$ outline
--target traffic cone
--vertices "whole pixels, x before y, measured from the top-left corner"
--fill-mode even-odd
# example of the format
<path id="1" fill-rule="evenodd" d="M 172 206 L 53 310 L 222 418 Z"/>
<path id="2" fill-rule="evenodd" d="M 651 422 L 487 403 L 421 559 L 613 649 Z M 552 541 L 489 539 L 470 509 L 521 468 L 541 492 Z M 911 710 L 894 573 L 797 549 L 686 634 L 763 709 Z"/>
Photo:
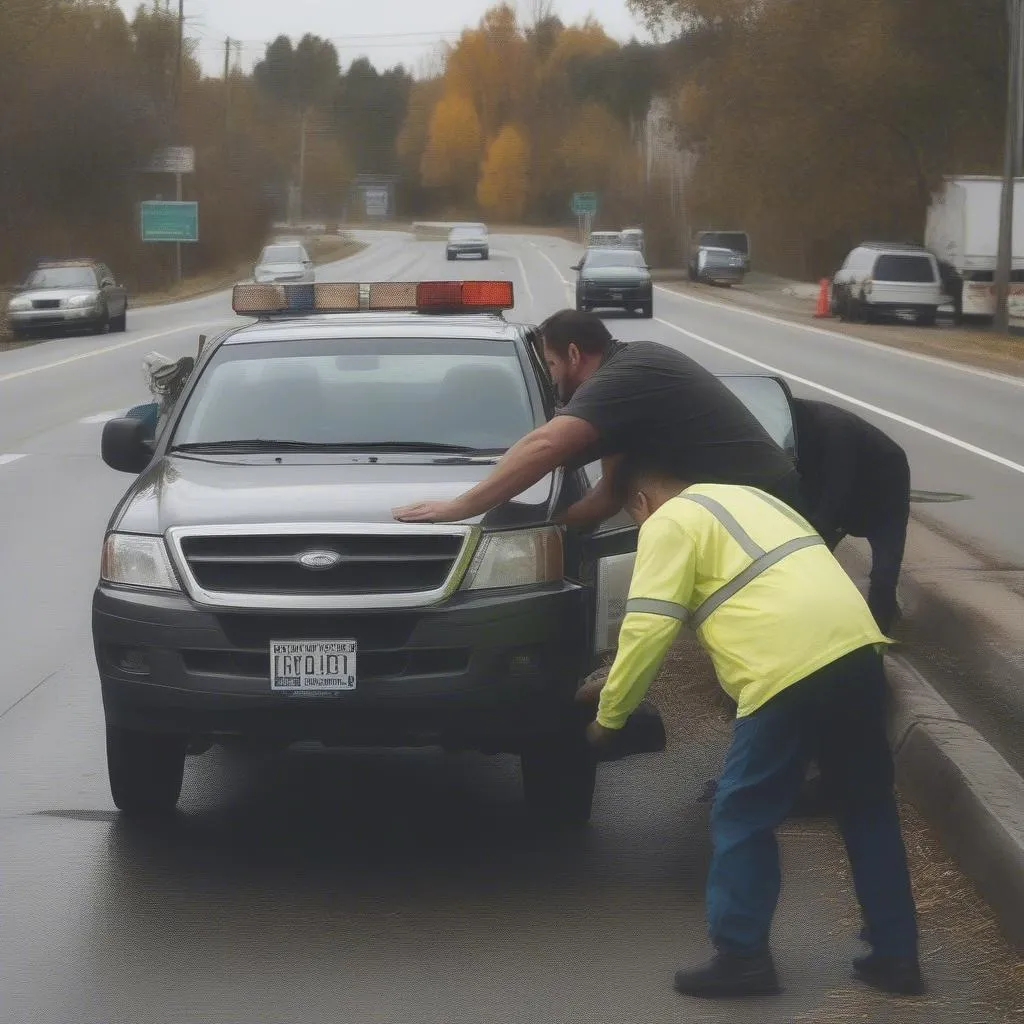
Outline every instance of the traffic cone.
<path id="1" fill-rule="evenodd" d="M 830 299 L 830 283 L 829 279 L 825 278 L 820 280 L 820 286 L 816 309 L 814 315 L 815 318 L 831 318 Z"/>

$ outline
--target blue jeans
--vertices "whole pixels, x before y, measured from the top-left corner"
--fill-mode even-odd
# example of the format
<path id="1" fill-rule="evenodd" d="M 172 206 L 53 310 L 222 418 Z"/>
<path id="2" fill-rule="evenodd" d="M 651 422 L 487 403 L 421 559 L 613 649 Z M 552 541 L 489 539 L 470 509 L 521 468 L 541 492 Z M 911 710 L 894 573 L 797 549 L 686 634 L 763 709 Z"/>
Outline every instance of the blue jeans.
<path id="1" fill-rule="evenodd" d="M 885 701 L 886 685 L 881 656 L 869 646 L 842 658 L 783 691 L 751 715 L 737 720 L 712 811 L 713 852 L 706 899 L 710 938 L 720 951 L 746 955 L 766 951 L 781 884 L 775 828 L 786 819 L 802 787 L 809 762 L 817 758 L 826 791 L 833 801 L 849 859 L 855 888 L 875 952 L 883 956 L 917 957 L 916 915 L 893 788 L 893 764 L 886 731 Z"/>

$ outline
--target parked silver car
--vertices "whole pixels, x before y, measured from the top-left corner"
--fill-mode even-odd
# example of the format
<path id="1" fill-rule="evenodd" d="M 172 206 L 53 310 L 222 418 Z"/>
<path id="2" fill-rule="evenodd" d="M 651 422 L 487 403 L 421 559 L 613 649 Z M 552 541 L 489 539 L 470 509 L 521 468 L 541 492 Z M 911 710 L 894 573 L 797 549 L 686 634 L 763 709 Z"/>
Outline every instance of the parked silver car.
<path id="1" fill-rule="evenodd" d="M 263 250 L 254 271 L 254 280 L 258 283 L 284 283 L 311 284 L 315 282 L 315 267 L 304 246 L 297 242 L 268 244 Z"/>
<path id="2" fill-rule="evenodd" d="M 110 269 L 103 264 L 89 260 L 40 262 L 8 304 L 8 320 L 11 331 L 17 337 L 59 330 L 126 331 L 127 292 L 124 286 L 117 284 Z"/>

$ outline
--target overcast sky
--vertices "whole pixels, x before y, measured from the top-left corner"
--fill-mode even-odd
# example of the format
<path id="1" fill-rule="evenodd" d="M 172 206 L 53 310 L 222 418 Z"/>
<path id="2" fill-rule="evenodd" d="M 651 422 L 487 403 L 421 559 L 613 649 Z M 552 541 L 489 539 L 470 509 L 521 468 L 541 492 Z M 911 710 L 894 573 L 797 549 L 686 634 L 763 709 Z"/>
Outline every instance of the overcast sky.
<path id="1" fill-rule="evenodd" d="M 421 0 L 184 0 L 189 35 L 199 40 L 199 56 L 207 73 L 219 74 L 223 65 L 224 40 L 228 35 L 243 42 L 243 64 L 247 69 L 262 56 L 265 43 L 282 33 L 297 38 L 308 32 L 332 39 L 337 47 L 343 68 L 360 55 L 368 56 L 379 69 L 402 62 L 415 71 L 425 57 L 443 41 L 455 39 L 461 29 L 475 24 L 494 0 L 444 0 L 432 3 Z M 555 12 L 567 23 L 583 20 L 592 13 L 612 36 L 625 42 L 632 36 L 647 38 L 640 24 L 627 9 L 626 0 L 554 0 Z M 139 5 L 139 0 L 118 0 L 129 17 Z M 533 0 L 518 0 L 521 17 L 528 19 Z M 177 0 L 172 0 L 171 8 L 177 10 Z"/>

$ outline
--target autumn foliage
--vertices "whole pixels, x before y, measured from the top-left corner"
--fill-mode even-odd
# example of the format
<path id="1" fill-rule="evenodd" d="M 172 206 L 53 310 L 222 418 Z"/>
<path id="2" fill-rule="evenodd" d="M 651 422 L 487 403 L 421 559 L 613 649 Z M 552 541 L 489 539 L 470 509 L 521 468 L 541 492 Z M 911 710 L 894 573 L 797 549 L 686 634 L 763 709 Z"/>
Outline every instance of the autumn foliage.
<path id="1" fill-rule="evenodd" d="M 443 74 L 414 84 L 397 148 L 406 174 L 422 187 L 418 197 L 421 209 L 467 215 L 476 210 L 497 221 L 567 221 L 573 191 L 598 191 L 601 195 L 601 213 L 610 225 L 637 215 L 643 207 L 644 184 L 634 131 L 645 114 L 658 77 L 654 47 L 620 46 L 593 20 L 568 28 L 550 13 L 523 27 L 512 8 L 503 3 L 488 10 L 477 27 L 465 31 L 445 55 Z"/>
<path id="2" fill-rule="evenodd" d="M 758 266 L 810 279 L 832 272 L 850 247 L 869 237 L 921 242 L 929 196 L 945 174 L 999 172 L 1002 151 L 1007 39 L 1005 0 L 750 0 L 631 0 L 635 13 L 676 30 L 673 103 L 682 143 L 699 158 L 687 195 L 690 226 L 743 226 L 753 234 Z"/>

